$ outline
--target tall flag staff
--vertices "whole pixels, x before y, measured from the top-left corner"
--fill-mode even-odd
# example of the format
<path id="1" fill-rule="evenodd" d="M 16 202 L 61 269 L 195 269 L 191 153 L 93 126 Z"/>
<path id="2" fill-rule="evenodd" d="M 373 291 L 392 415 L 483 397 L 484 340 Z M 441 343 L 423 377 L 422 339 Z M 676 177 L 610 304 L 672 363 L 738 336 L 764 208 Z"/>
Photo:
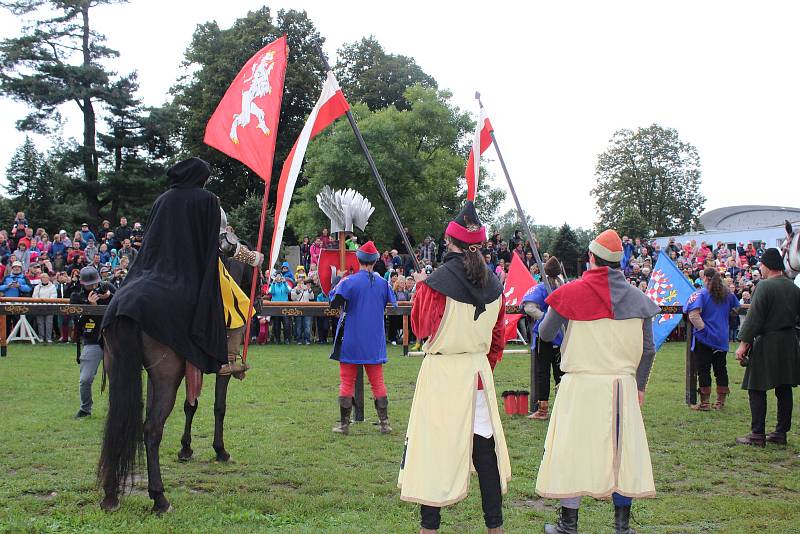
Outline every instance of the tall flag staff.
<path id="1" fill-rule="evenodd" d="M 516 207 L 518 218 L 525 231 L 531 247 L 532 253 L 542 275 L 541 280 L 549 296 L 553 289 L 544 273 L 544 265 L 538 250 L 535 240 L 520 203 L 495 136 L 494 130 L 485 114 L 485 110 L 480 98 L 480 93 L 476 91 L 475 96 L 479 103 L 481 123 L 477 126 L 482 130 L 488 129 L 489 138 L 494 145 Z M 531 348 L 531 387 L 534 394 L 532 401 L 538 398 L 535 376 L 537 372 L 538 362 Z M 484 152 L 483 137 L 476 132 L 476 141 L 480 140 L 480 152 Z M 476 170 L 474 176 L 474 182 L 476 185 L 478 175 Z M 532 403 L 531 409 L 536 409 L 535 403 Z M 473 185 L 473 192 L 478 188 Z M 480 154 L 474 157 L 479 160 Z"/>
<path id="2" fill-rule="evenodd" d="M 242 162 L 255 172 L 264 182 L 264 190 L 256 250 L 260 253 L 262 249 L 268 195 L 287 64 L 288 50 L 286 34 L 258 51 L 242 68 L 226 92 L 207 124 L 204 139 L 205 143 Z M 254 302 L 259 268 L 253 267 L 253 278 L 249 294 L 250 300 L 247 315 L 242 361 L 246 361 Z"/>
<path id="3" fill-rule="evenodd" d="M 348 108 L 345 114 L 370 168 L 372 174 L 375 179 L 382 197 L 393 218 L 395 225 L 412 260 L 416 271 L 420 271 L 420 265 L 414 253 L 407 235 L 383 181 L 379 173 L 369 150 L 358 127 L 351 110 Z M 327 72 L 332 72 L 327 59 L 317 42 L 316 46 L 319 57 L 323 64 Z"/>
<path id="4" fill-rule="evenodd" d="M 553 290 L 544 274 L 544 265 L 538 250 L 534 236 L 529 226 L 515 190 L 497 142 L 493 127 L 487 118 L 479 127 L 483 128 L 484 124 L 489 127 L 488 133 L 492 143 L 493 143 L 500 162 L 516 207 L 518 218 L 525 231 L 531 247 L 534 258 L 538 265 L 540 274 L 542 273 L 542 281 L 549 295 Z M 480 99 L 480 93 L 476 92 L 475 97 L 478 101 L 481 111 L 481 119 L 485 117 L 484 107 Z"/>

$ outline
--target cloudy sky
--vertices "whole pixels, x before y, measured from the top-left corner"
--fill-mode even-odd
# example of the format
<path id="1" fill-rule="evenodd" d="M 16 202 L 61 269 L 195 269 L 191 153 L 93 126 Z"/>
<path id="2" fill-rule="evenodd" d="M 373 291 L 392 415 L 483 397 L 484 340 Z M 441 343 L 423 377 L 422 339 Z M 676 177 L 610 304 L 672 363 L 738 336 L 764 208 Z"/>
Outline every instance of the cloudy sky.
<path id="1" fill-rule="evenodd" d="M 793 155 L 798 143 L 800 72 L 797 67 L 800 33 L 796 28 L 800 4 L 789 2 L 674 1 L 454 2 L 296 1 L 269 2 L 270 7 L 305 9 L 327 41 L 326 50 L 332 56 L 340 45 L 373 34 L 389 52 L 410 55 L 445 88 L 452 90 L 456 105 L 476 113 L 474 91 L 481 92 L 523 206 L 539 223 L 590 226 L 596 217 L 589 191 L 594 185 L 594 164 L 615 130 L 658 124 L 677 129 L 682 139 L 695 145 L 700 152 L 707 209 L 737 204 L 798 205 L 798 168 Z M 138 70 L 143 100 L 150 105 L 162 104 L 176 78 L 183 53 L 197 24 L 215 19 L 223 28 L 264 1 L 236 0 L 230 2 L 133 0 L 130 4 L 96 9 L 94 26 L 121 55 L 113 66 L 119 72 Z M 13 127 L 26 110 L 19 104 L 0 99 L 0 168 L 5 169 L 12 153 L 25 137 Z M 0 14 L 0 38 L 14 35 L 21 25 L 16 17 Z M 488 150 L 486 164 L 498 186 L 505 186 L 493 149 Z M 80 136 L 77 115 L 70 114 L 66 134 Z"/>

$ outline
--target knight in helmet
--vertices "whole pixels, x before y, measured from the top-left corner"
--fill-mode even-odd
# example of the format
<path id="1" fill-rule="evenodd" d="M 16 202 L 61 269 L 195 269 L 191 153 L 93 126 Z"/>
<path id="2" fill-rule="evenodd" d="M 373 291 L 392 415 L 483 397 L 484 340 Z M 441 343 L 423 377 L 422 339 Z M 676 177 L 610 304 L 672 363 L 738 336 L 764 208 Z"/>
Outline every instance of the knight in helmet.
<path id="1" fill-rule="evenodd" d="M 505 342 L 505 311 L 503 289 L 497 277 L 490 273 L 481 252 L 481 244 L 487 240 L 486 229 L 481 223 L 472 202 L 468 203 L 446 229 L 447 252 L 440 267 L 430 275 L 414 274 L 417 283 L 411 318 L 414 333 L 419 339 L 428 338 L 423 347 L 425 354 L 418 377 L 408 425 L 405 450 L 398 481 L 402 500 L 421 504 L 421 532 L 435 532 L 440 527 L 440 508 L 458 502 L 467 497 L 472 465 L 478 476 L 485 524 L 491 534 L 503 532 L 502 496 L 511 477 L 510 462 L 498 409 L 492 369 L 501 358 Z"/>
<path id="2" fill-rule="evenodd" d="M 142 246 L 122 286 L 104 316 L 103 329 L 117 316 L 127 316 L 140 323 L 143 331 L 156 340 L 170 347 L 200 371 L 206 373 L 232 373 L 241 377 L 247 366 L 236 360 L 250 300 L 234 282 L 223 262 L 222 256 L 256 267 L 263 262 L 263 255 L 247 248 L 228 227 L 217 197 L 203 188 L 210 175 L 210 166 L 204 161 L 193 156 L 176 164 L 168 170 L 169 191 L 158 198 L 152 208 Z"/>

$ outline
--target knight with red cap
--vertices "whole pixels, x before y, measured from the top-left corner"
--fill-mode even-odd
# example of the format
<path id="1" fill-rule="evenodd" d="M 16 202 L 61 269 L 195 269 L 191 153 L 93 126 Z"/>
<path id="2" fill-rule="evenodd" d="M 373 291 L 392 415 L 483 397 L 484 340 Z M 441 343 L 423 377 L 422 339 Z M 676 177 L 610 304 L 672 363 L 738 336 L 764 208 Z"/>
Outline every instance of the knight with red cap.
<path id="1" fill-rule="evenodd" d="M 486 241 L 486 229 L 480 222 L 472 201 L 468 203 L 446 229 L 447 252 L 440 267 L 430 275 L 416 274 L 417 288 L 411 315 L 413 330 L 419 339 L 428 338 L 423 347 L 425 354 L 418 376 L 407 431 L 405 449 L 398 481 L 402 500 L 421 504 L 421 532 L 435 532 L 439 529 L 441 508 L 467 498 L 472 465 L 478 476 L 485 524 L 490 533 L 501 533 L 503 528 L 502 499 L 511 475 L 510 462 L 499 412 L 492 373 L 505 345 L 505 312 L 503 288 L 497 277 L 490 272 L 481 253 L 481 244 Z"/>
<path id="2" fill-rule="evenodd" d="M 384 309 L 389 304 L 397 306 L 395 296 L 385 279 L 372 271 L 380 255 L 372 241 L 368 241 L 357 250 L 356 254 L 360 267 L 359 271 L 338 281 L 334 278 L 333 282 L 334 288 L 330 293 L 331 308 L 342 309 L 336 331 L 331 359 L 339 361 L 340 373 L 339 403 L 340 409 L 340 421 L 333 429 L 334 433 L 348 434 L 358 365 L 363 365 L 370 383 L 379 420 L 381 433 L 391 433 L 388 416 L 388 397 L 381 366 L 387 362 L 386 340 L 384 326 Z"/>
<path id="3" fill-rule="evenodd" d="M 543 497 L 561 499 L 561 515 L 556 525 L 545 525 L 545 534 L 577 534 L 578 512 L 582 496 L 587 495 L 596 498 L 612 497 L 615 509 L 615 533 L 632 534 L 629 521 L 632 498 L 651 497 L 656 495 L 648 444 L 640 408 L 655 354 L 652 331 L 652 319 L 661 309 L 627 281 L 619 267 L 623 252 L 622 240 L 614 230 L 605 230 L 589 244 L 589 268 L 580 279 L 557 288 L 545 301 L 549 308 L 537 331 L 544 342 L 552 342 L 565 326 L 560 368 L 564 373 L 554 405 L 544 445 L 544 453 L 537 477 L 536 492 Z"/>

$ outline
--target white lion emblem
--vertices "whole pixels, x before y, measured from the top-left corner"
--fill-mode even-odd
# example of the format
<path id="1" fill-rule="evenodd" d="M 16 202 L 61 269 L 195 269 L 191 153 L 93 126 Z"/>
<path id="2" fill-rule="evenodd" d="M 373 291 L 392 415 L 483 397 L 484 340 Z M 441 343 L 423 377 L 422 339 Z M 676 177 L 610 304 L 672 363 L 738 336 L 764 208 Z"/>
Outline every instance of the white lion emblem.
<path id="1" fill-rule="evenodd" d="M 234 114 L 230 132 L 230 138 L 235 145 L 239 143 L 237 131 L 238 126 L 246 127 L 250 122 L 252 114 L 259 120 L 257 127 L 266 135 L 270 135 L 271 132 L 264 120 L 265 115 L 263 110 L 253 100 L 272 93 L 272 89 L 269 80 L 269 76 L 274 66 L 274 51 L 267 51 L 252 67 L 251 77 L 243 79 L 244 83 L 251 82 L 249 87 L 242 92 L 242 112 Z"/>

